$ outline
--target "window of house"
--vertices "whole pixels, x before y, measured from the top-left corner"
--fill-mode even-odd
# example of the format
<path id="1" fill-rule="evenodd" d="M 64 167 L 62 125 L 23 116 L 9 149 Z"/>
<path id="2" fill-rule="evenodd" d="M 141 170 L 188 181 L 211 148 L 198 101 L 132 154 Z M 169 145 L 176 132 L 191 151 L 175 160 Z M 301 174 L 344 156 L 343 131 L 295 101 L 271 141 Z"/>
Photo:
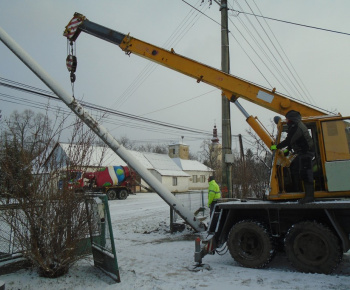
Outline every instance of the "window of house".
<path id="1" fill-rule="evenodd" d="M 173 177 L 173 186 L 177 186 L 177 177 Z"/>
<path id="2" fill-rule="evenodd" d="M 193 183 L 197 183 L 198 182 L 197 177 L 197 175 L 193 175 L 192 177 L 192 181 Z"/>
<path id="3" fill-rule="evenodd" d="M 172 151 L 173 151 L 173 154 L 177 153 L 176 152 L 174 148 Z"/>
<path id="4" fill-rule="evenodd" d="M 201 183 L 205 183 L 205 175 L 200 175 L 200 181 Z"/>

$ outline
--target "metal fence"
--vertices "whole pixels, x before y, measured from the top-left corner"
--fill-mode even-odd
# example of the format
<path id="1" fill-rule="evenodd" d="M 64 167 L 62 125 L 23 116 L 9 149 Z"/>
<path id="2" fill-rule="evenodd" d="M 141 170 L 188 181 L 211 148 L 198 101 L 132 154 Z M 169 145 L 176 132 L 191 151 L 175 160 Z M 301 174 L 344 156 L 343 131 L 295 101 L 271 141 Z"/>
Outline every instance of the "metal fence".
<path id="1" fill-rule="evenodd" d="M 88 211 L 92 211 L 92 216 L 93 216 L 90 227 L 91 233 L 91 248 L 94 260 L 94 265 L 110 275 L 115 281 L 120 282 L 120 275 L 118 266 L 115 246 L 111 220 L 108 203 L 108 199 L 106 195 L 96 195 L 93 202 L 89 202 L 87 207 Z"/>
<path id="2" fill-rule="evenodd" d="M 21 214 L 18 210 L 15 205 L 1 205 L 0 208 L 0 262 L 4 261 L 21 256 L 22 251 L 19 246 L 18 240 L 15 233 L 16 222 L 15 217 L 11 212 L 16 211 L 18 215 Z"/>
<path id="3" fill-rule="evenodd" d="M 209 216 L 209 209 L 207 206 L 208 198 L 208 194 L 206 190 L 205 191 L 201 190 L 203 191 L 190 191 L 183 193 L 176 193 L 174 194 L 177 199 L 182 202 L 183 206 L 188 209 L 195 214 L 196 217 L 201 220 L 206 220 Z M 171 224 L 182 223 L 183 219 L 176 213 L 172 210 L 170 210 L 170 216 Z"/>

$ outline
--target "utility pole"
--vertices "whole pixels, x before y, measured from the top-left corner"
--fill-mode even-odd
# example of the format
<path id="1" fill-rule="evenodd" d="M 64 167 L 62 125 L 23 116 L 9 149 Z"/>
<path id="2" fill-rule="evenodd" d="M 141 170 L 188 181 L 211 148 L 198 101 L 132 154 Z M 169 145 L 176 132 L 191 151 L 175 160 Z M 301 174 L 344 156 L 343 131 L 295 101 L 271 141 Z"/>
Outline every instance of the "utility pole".
<path id="1" fill-rule="evenodd" d="M 228 99 L 224 96 L 222 96 L 222 192 L 228 197 L 232 197 L 232 168 L 231 164 L 225 162 L 226 158 L 225 159 L 226 154 L 232 154 L 231 145 L 231 130 L 230 107 L 230 103 Z M 222 71 L 226 73 L 230 73 L 229 45 L 228 32 L 228 11 L 227 0 L 221 0 L 221 4 L 220 8 L 221 14 L 221 43 L 222 47 L 221 54 L 221 65 Z"/>

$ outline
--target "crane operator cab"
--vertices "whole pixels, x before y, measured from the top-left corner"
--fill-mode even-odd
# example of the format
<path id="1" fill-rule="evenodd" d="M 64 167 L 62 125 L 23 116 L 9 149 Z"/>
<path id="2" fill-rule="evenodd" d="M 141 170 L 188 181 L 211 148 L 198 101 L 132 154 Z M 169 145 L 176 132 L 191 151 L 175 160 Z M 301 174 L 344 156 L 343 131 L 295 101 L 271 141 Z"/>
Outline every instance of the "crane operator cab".
<path id="1" fill-rule="evenodd" d="M 346 196 L 350 196 L 350 119 L 339 116 L 320 116 L 316 117 L 306 117 L 301 119 L 308 129 L 313 141 L 313 150 L 315 155 L 312 161 L 312 166 L 314 182 L 315 198 L 327 198 Z M 298 167 L 293 162 L 296 156 L 292 151 L 286 158 L 289 162 L 281 162 L 281 153 L 274 158 L 271 179 L 271 190 L 268 199 L 272 200 L 283 199 L 293 199 L 302 197 L 304 190 L 303 183 L 298 175 Z M 284 120 L 278 122 L 277 144 L 286 138 L 287 124 Z"/>

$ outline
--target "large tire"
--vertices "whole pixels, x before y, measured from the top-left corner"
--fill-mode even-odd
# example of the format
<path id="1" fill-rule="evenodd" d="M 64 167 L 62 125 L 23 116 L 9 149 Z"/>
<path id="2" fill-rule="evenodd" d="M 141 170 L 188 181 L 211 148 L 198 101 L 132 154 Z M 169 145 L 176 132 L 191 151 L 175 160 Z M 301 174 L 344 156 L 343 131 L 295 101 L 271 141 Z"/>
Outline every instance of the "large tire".
<path id="1" fill-rule="evenodd" d="M 265 227 L 259 222 L 251 220 L 244 220 L 235 224 L 230 230 L 227 242 L 228 248 L 233 259 L 243 266 L 251 268 L 263 268 L 271 261 L 275 253 L 275 247 L 271 236 Z"/>
<path id="2" fill-rule="evenodd" d="M 127 190 L 123 189 L 119 191 L 118 196 L 117 194 L 118 199 L 123 200 L 124 200 L 128 197 L 128 193 Z"/>
<path id="3" fill-rule="evenodd" d="M 343 255 L 339 238 L 326 226 L 317 222 L 305 221 L 294 225 L 290 228 L 285 238 L 285 249 L 287 257 L 291 264 L 298 270 L 302 272 L 313 273 L 320 273 L 329 274 L 337 267 L 341 260 Z"/>
<path id="4" fill-rule="evenodd" d="M 117 198 L 117 192 L 115 190 L 112 189 L 108 190 L 107 195 L 107 196 L 109 200 L 113 200 Z"/>

